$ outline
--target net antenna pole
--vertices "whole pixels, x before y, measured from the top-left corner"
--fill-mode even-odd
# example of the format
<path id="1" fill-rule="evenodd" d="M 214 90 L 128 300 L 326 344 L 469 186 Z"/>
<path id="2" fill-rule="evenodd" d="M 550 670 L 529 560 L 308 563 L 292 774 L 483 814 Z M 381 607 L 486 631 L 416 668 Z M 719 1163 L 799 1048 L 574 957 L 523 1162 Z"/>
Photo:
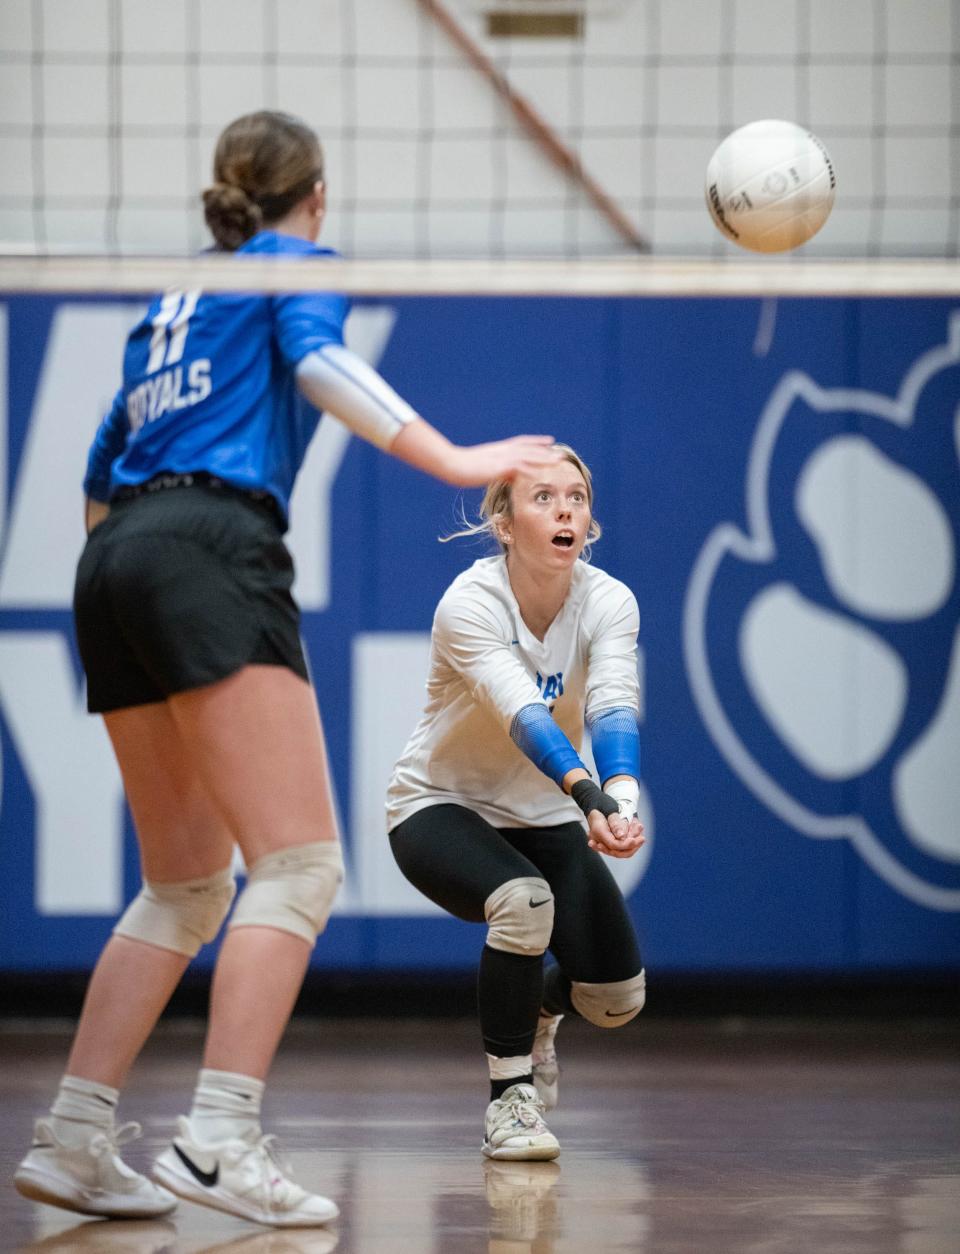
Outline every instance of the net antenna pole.
<path id="1" fill-rule="evenodd" d="M 624 241 L 634 250 L 641 253 L 650 253 L 650 243 L 616 203 L 585 169 L 579 157 L 560 137 L 529 102 L 516 91 L 505 76 L 464 29 L 440 0 L 417 0 L 418 4 L 440 27 L 490 85 L 498 97 L 505 102 L 522 128 L 555 166 L 569 179 L 583 190 L 590 201 Z"/>

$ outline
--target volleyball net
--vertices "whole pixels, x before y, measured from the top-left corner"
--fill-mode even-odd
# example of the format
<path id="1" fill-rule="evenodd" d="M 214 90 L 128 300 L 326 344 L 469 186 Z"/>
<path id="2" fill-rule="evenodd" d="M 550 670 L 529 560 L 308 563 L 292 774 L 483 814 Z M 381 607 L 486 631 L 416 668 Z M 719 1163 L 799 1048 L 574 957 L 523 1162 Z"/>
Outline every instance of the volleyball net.
<path id="1" fill-rule="evenodd" d="M 838 198 L 830 221 L 806 252 L 820 257 L 957 256 L 960 249 L 960 8 L 935 0 L 863 0 L 840 5 L 804 0 L 189 0 L 159 5 L 140 0 L 21 0 L 0 5 L 0 245 L 39 251 L 191 253 L 207 242 L 198 202 L 217 134 L 235 115 L 262 107 L 286 109 L 315 125 L 326 147 L 329 190 L 326 242 L 354 257 L 570 258 L 652 253 L 696 257 L 732 255 L 703 210 L 703 176 L 711 151 L 728 131 L 758 117 L 784 117 L 808 124 L 826 143 L 838 172 Z"/>

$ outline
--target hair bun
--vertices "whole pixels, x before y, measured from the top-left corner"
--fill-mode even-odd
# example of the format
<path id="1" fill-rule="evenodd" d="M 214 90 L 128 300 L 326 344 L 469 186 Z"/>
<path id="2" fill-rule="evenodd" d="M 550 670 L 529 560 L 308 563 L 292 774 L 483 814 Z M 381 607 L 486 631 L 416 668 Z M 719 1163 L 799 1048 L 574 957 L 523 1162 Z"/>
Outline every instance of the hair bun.
<path id="1" fill-rule="evenodd" d="M 232 251 L 238 248 L 260 230 L 263 222 L 263 216 L 260 209 L 239 185 L 217 182 L 205 190 L 202 195 L 205 219 L 214 239 L 221 248 Z"/>

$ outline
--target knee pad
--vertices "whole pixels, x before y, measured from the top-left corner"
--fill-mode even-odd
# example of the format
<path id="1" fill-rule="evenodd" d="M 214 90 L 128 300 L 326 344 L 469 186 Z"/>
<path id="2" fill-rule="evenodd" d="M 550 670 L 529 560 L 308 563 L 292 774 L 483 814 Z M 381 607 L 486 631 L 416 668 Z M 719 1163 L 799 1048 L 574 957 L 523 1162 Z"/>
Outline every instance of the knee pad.
<path id="1" fill-rule="evenodd" d="M 489 926 L 487 944 L 492 948 L 523 955 L 543 954 L 549 943 L 554 923 L 554 899 L 549 885 L 541 878 L 515 878 L 498 887 L 487 899 L 483 912 Z"/>
<path id="2" fill-rule="evenodd" d="M 645 1001 L 645 973 L 642 969 L 638 975 L 627 980 L 613 983 L 586 983 L 573 981 L 570 995 L 573 1006 L 582 1017 L 601 1028 L 616 1028 L 630 1021 L 641 1011 Z"/>
<path id="3" fill-rule="evenodd" d="M 227 867 L 211 876 L 174 883 L 158 883 L 145 881 L 142 888 L 113 929 L 114 933 L 194 957 L 202 945 L 216 936 L 230 908 L 236 889 L 231 867 Z"/>
<path id="4" fill-rule="evenodd" d="M 229 927 L 264 926 L 291 933 L 303 939 L 312 947 L 325 926 L 338 888 L 344 877 L 344 865 L 339 841 L 322 841 L 283 849 L 260 858 L 248 869 L 246 886 L 239 896 Z"/>

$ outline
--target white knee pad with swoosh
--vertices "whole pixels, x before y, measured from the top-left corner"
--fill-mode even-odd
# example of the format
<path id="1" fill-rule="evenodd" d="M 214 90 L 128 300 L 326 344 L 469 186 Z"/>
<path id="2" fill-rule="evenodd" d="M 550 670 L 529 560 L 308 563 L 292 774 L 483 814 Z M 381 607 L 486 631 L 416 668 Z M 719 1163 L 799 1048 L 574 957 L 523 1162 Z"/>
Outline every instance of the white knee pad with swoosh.
<path id="1" fill-rule="evenodd" d="M 593 1024 L 605 1028 L 616 1028 L 632 1020 L 642 1010 L 645 1000 L 645 973 L 642 969 L 638 975 L 624 981 L 603 984 L 572 981 L 570 998 L 578 1013 Z"/>
<path id="2" fill-rule="evenodd" d="M 499 887 L 487 898 L 484 907 L 485 917 L 489 926 L 487 944 L 492 948 L 524 955 L 543 954 L 549 943 L 554 923 L 554 901 L 552 891 L 545 880 L 535 877 L 511 879 Z"/>
<path id="3" fill-rule="evenodd" d="M 236 889 L 231 867 L 227 867 L 211 876 L 171 883 L 144 882 L 141 890 L 112 930 L 116 934 L 194 957 L 203 944 L 215 938 L 230 908 Z"/>
<path id="4" fill-rule="evenodd" d="M 258 859 L 248 870 L 247 883 L 240 895 L 230 923 L 230 929 L 245 926 L 265 926 L 288 932 L 300 937 L 312 946 L 326 925 L 336 893 L 345 874 L 341 847 L 338 841 L 321 841 L 282 849 Z"/>

